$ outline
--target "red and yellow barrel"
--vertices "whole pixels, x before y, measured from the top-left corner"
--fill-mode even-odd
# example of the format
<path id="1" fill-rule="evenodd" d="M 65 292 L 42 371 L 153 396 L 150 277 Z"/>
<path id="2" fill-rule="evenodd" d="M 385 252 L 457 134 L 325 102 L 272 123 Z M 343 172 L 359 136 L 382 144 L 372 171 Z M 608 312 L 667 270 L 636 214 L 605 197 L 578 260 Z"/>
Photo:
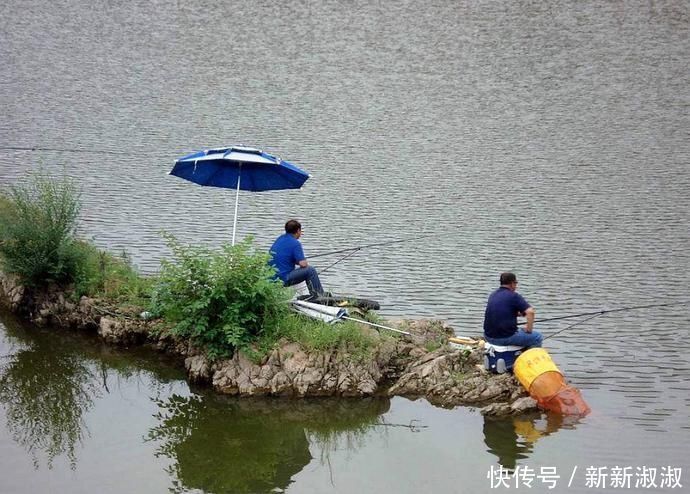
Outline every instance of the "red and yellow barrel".
<path id="1" fill-rule="evenodd" d="M 564 377 L 545 349 L 541 348 L 532 348 L 519 355 L 515 362 L 513 369 L 514 374 L 521 384 L 537 402 L 544 409 L 559 413 L 571 415 L 587 415 L 591 410 L 583 399 L 579 391 L 575 388 L 566 384 Z"/>

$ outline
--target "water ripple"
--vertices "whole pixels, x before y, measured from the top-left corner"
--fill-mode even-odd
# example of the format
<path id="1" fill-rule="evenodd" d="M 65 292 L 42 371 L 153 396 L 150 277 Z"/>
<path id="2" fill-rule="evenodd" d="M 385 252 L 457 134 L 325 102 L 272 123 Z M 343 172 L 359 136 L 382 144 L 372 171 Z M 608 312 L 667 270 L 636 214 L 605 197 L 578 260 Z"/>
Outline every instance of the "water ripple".
<path id="1" fill-rule="evenodd" d="M 688 7 L 683 1 L 641 6 L 587 3 L 577 7 L 525 2 L 400 2 L 212 3 L 213 9 L 199 2 L 58 2 L 54 4 L 29 0 L 19 9 L 8 6 L 1 17 L 0 144 L 10 147 L 38 147 L 38 151 L 6 150 L 0 157 L 0 179 L 5 185 L 38 166 L 76 178 L 84 190 L 81 235 L 114 252 L 126 251 L 143 272 L 154 272 L 169 253 L 159 233 L 166 230 L 184 241 L 216 246 L 229 239 L 232 226 L 234 191 L 202 188 L 167 175 L 176 157 L 206 146 L 242 143 L 267 149 L 307 169 L 313 175 L 302 190 L 240 195 L 238 236 L 252 235 L 260 249 L 267 249 L 287 218 L 298 217 L 304 223 L 307 254 L 438 231 L 438 237 L 360 252 L 323 274 L 324 282 L 333 291 L 379 299 L 385 316 L 434 317 L 448 320 L 459 334 L 481 334 L 484 304 L 502 270 L 518 272 L 521 292 L 535 305 L 540 318 L 686 298 L 690 264 L 690 141 L 688 137 Z M 571 328 L 546 342 L 571 381 L 600 399 L 594 408 L 613 406 L 612 414 L 642 428 L 688 429 L 690 355 L 678 346 L 690 338 L 690 308 L 681 306 L 603 316 Z M 545 335 L 564 329 L 575 320 L 539 324 Z M 319 269 L 338 258 L 314 260 Z M 281 32 L 280 37 L 254 35 Z M 655 412 L 661 403 L 669 413 Z"/>

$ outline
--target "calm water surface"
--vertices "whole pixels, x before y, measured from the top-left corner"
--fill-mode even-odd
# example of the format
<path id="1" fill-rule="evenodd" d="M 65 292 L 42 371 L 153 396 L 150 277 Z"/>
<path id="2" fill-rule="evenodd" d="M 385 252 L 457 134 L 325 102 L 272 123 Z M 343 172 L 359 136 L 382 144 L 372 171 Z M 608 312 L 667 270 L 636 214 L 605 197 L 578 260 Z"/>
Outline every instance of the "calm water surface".
<path id="1" fill-rule="evenodd" d="M 329 290 L 381 300 L 384 316 L 446 318 L 461 335 L 479 333 L 485 300 L 502 270 L 517 271 L 521 291 L 543 317 L 686 299 L 690 264 L 689 15 L 687 2 L 380 2 L 112 2 L 21 0 L 0 7 L 0 148 L 0 182 L 11 183 L 38 167 L 77 178 L 83 189 L 82 235 L 115 252 L 126 250 L 143 272 L 154 272 L 168 252 L 159 234 L 164 229 L 187 241 L 216 246 L 230 238 L 234 192 L 202 188 L 166 175 L 175 158 L 202 147 L 240 143 L 264 148 L 300 165 L 313 175 L 302 190 L 241 195 L 238 231 L 266 249 L 289 216 L 303 220 L 307 254 L 438 231 L 437 237 L 359 252 L 323 275 Z M 689 336 L 690 308 L 680 306 L 602 316 L 573 327 L 549 341 L 549 351 L 594 410 L 578 424 L 544 416 L 488 423 L 473 409 L 442 410 L 420 401 L 310 402 L 237 402 L 187 388 L 180 370 L 152 355 L 120 354 L 83 338 L 24 328 L 2 316 L 0 413 L 6 425 L 0 436 L 0 491 L 262 492 L 277 488 L 295 492 L 480 492 L 489 490 L 487 475 L 490 465 L 557 466 L 566 492 L 586 492 L 584 470 L 587 466 L 680 467 L 689 485 L 690 357 L 680 347 Z M 546 334 L 565 329 L 576 319 L 540 325 Z M 565 487 L 575 466 L 579 467 L 571 488 Z M 317 260 L 323 268 L 338 258 Z"/>

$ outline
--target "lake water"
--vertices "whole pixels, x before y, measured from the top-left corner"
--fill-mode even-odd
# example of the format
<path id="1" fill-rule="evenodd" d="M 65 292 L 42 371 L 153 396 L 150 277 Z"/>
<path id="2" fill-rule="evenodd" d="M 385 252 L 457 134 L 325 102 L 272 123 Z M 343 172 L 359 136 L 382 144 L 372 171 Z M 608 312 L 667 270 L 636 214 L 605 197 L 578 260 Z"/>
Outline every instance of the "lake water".
<path id="1" fill-rule="evenodd" d="M 402 2 L 66 1 L 21 0 L 0 7 L 0 148 L 0 183 L 13 183 L 39 167 L 76 178 L 84 191 L 81 235 L 114 252 L 126 251 L 143 272 L 154 272 L 169 253 L 159 233 L 165 230 L 186 241 L 216 246 L 230 239 L 235 192 L 200 187 L 167 175 L 175 159 L 199 148 L 240 143 L 259 147 L 288 159 L 313 174 L 302 190 L 240 195 L 238 233 L 266 249 L 289 217 L 302 220 L 306 254 L 429 234 L 437 236 L 362 251 L 323 273 L 329 290 L 380 300 L 384 317 L 444 318 L 462 335 L 479 335 L 485 301 L 502 270 L 516 271 L 522 292 L 542 318 L 606 309 L 686 300 L 690 267 L 689 10 L 687 2 Z M 586 468 L 632 467 L 632 491 L 680 491 L 661 487 L 662 468 L 681 468 L 684 490 L 690 482 L 690 359 L 683 343 L 690 337 L 690 307 L 680 305 L 604 315 L 577 325 L 546 341 L 554 359 L 592 407 L 592 415 L 576 423 L 545 415 L 491 423 L 470 407 L 446 410 L 402 399 L 335 402 L 233 401 L 186 386 L 182 371 L 157 355 L 121 353 L 83 337 L 27 328 L 3 314 L 0 336 L 0 492 L 166 492 L 265 492 L 275 488 L 295 492 L 489 492 L 491 466 L 557 468 L 560 492 L 587 492 Z M 643 468 L 657 468 L 656 488 L 634 487 Z M 578 322 L 574 319 L 539 325 L 547 336 Z M 539 480 L 520 491 L 548 490 Z M 313 259 L 323 269 L 339 257 Z"/>

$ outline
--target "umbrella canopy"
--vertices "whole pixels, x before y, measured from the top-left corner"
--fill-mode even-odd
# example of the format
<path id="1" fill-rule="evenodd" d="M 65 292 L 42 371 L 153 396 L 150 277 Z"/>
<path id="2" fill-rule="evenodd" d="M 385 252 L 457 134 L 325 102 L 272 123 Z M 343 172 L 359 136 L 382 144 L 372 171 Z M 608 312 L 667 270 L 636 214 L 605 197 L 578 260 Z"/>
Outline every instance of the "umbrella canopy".
<path id="1" fill-rule="evenodd" d="M 196 152 L 177 160 L 170 174 L 204 186 L 209 186 L 236 189 L 235 215 L 234 214 L 232 243 L 234 246 L 239 196 L 239 190 L 262 191 L 300 188 L 309 177 L 308 173 L 294 165 L 277 157 L 264 152 L 258 149 L 241 146 L 215 148 Z"/>

